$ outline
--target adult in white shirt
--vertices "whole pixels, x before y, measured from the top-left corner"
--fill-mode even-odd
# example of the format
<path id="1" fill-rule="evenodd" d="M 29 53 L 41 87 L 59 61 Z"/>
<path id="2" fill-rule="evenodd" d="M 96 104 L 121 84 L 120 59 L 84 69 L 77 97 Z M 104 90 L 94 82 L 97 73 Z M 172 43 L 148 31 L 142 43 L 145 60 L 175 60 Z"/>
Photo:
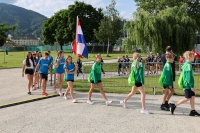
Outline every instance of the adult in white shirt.
<path id="1" fill-rule="evenodd" d="M 31 95 L 31 93 L 30 89 L 33 83 L 34 69 L 35 63 L 33 59 L 32 54 L 30 51 L 27 55 L 26 59 L 23 61 L 22 72 L 22 77 L 24 77 L 24 72 L 26 74 L 28 81 L 28 94 Z"/>

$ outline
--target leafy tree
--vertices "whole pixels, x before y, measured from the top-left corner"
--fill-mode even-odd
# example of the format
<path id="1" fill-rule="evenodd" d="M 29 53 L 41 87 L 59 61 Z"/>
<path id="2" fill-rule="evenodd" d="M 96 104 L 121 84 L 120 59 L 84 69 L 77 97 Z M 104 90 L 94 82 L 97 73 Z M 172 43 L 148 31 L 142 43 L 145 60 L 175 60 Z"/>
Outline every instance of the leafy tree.
<path id="1" fill-rule="evenodd" d="M 111 4 L 110 5 L 106 7 L 105 15 L 103 19 L 101 20 L 99 29 L 98 30 L 94 30 L 96 38 L 101 42 L 108 43 L 107 50 L 107 56 L 109 56 L 109 46 L 115 44 L 118 39 L 119 39 L 122 34 L 122 23 L 121 19 L 119 15 L 119 13 L 115 8 L 116 4 L 115 0 L 112 0 Z"/>
<path id="2" fill-rule="evenodd" d="M 198 27 L 200 27 L 200 1 L 198 0 L 172 0 L 174 1 L 170 0 L 135 0 L 135 1 L 139 7 L 140 8 L 145 9 L 143 10 L 147 11 L 152 14 L 153 12 L 153 14 L 158 13 L 163 10 L 170 7 L 176 7 L 174 6 L 180 7 L 184 4 L 186 4 L 189 6 L 184 10 L 187 11 L 188 15 L 195 20 L 196 20 Z"/>
<path id="3" fill-rule="evenodd" d="M 144 47 L 155 48 L 156 51 L 161 52 L 165 49 L 166 46 L 171 45 L 172 45 L 174 51 L 178 54 L 182 54 L 182 51 L 185 51 L 193 48 L 196 40 L 195 38 L 195 34 L 197 27 L 196 21 L 189 16 L 188 12 L 186 12 L 187 7 L 188 8 L 186 4 L 185 4 L 180 7 L 178 7 L 168 8 L 159 12 L 158 14 L 154 15 L 149 13 L 142 9 L 140 9 L 136 15 L 136 18 L 133 23 L 134 23 L 133 27 L 130 27 L 131 34 L 131 38 L 136 44 L 137 45 Z"/>
<path id="4" fill-rule="evenodd" d="M 6 23 L 0 23 L 0 46 L 3 46 L 6 40 L 10 41 L 5 37 L 7 37 L 6 34 L 8 31 L 14 30 L 17 26 L 18 25 L 8 26 L 10 27 L 6 26 Z"/>
<path id="5" fill-rule="evenodd" d="M 74 40 L 75 35 L 76 31 L 76 28 L 77 16 L 79 17 L 86 41 L 89 42 L 94 42 L 96 38 L 95 39 L 94 33 L 94 29 L 97 29 L 99 26 L 99 20 L 103 19 L 102 9 L 97 9 L 97 10 L 90 5 L 86 4 L 82 2 L 75 1 L 75 5 L 70 5 L 67 10 L 62 10 L 56 13 L 55 14 L 55 15 L 50 18 L 45 22 L 42 34 L 45 44 L 49 44 L 52 45 L 57 41 L 60 45 L 62 50 L 62 46 L 66 43 L 75 41 Z"/>

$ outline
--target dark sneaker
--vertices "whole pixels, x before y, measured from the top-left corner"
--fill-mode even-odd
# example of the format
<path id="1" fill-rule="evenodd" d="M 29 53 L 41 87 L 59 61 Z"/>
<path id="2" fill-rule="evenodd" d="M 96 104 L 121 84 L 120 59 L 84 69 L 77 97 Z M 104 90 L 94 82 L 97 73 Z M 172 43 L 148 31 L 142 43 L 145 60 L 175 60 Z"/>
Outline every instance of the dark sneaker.
<path id="1" fill-rule="evenodd" d="M 175 92 L 173 95 L 177 95 Z"/>
<path id="2" fill-rule="evenodd" d="M 28 92 L 28 95 L 31 95 L 31 92 Z"/>
<path id="3" fill-rule="evenodd" d="M 196 113 L 196 110 L 192 110 L 189 115 L 190 116 L 200 116 L 200 115 L 197 111 Z"/>
<path id="4" fill-rule="evenodd" d="M 166 107 L 166 104 L 162 104 L 161 106 L 161 110 L 169 111 L 169 108 Z"/>
<path id="5" fill-rule="evenodd" d="M 176 108 L 175 104 L 171 104 L 170 107 L 170 111 L 173 116 L 174 112 L 174 111 Z"/>

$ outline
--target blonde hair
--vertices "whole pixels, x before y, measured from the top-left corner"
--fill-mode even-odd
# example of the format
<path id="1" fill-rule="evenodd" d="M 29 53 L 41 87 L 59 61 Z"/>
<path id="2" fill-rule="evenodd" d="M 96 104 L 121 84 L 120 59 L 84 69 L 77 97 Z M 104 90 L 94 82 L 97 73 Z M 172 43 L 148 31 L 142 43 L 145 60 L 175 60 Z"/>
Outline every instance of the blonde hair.
<path id="1" fill-rule="evenodd" d="M 191 51 L 186 51 L 183 55 L 186 59 L 187 60 L 191 59 L 189 58 L 192 57 L 194 56 L 194 53 Z"/>
<path id="2" fill-rule="evenodd" d="M 166 56 L 166 58 L 170 58 L 170 59 L 174 58 L 173 54 L 171 53 L 167 53 Z"/>
<path id="3" fill-rule="evenodd" d="M 140 57 L 140 54 L 138 53 L 134 53 L 133 56 L 133 60 L 135 60 Z"/>

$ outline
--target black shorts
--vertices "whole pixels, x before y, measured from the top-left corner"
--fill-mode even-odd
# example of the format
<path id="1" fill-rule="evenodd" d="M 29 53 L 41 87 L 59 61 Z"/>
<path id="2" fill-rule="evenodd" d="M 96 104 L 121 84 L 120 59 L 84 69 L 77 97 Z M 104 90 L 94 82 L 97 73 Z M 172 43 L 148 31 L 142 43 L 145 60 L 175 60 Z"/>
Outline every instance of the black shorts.
<path id="1" fill-rule="evenodd" d="M 195 96 L 195 92 L 194 92 L 190 89 L 186 89 L 184 90 L 185 94 L 185 98 L 192 98 L 190 97 Z"/>
<path id="2" fill-rule="evenodd" d="M 135 83 L 136 88 L 137 87 L 139 87 L 143 86 L 141 82 L 137 83 Z"/>
<path id="3" fill-rule="evenodd" d="M 41 79 L 45 79 L 47 82 L 48 78 L 48 74 L 46 74 L 40 73 Z"/>
<path id="4" fill-rule="evenodd" d="M 33 75 L 34 73 L 34 69 L 25 69 L 25 74 Z"/>
<path id="5" fill-rule="evenodd" d="M 90 80 L 90 83 L 94 84 L 94 80 Z M 96 82 L 100 83 L 103 81 L 99 80 Z"/>
<path id="6" fill-rule="evenodd" d="M 170 86 L 163 86 L 163 89 L 170 89 Z M 172 85 L 172 89 L 175 89 L 173 87 Z"/>
<path id="7" fill-rule="evenodd" d="M 72 81 L 70 82 L 74 82 L 74 80 L 66 80 L 67 82 Z"/>

